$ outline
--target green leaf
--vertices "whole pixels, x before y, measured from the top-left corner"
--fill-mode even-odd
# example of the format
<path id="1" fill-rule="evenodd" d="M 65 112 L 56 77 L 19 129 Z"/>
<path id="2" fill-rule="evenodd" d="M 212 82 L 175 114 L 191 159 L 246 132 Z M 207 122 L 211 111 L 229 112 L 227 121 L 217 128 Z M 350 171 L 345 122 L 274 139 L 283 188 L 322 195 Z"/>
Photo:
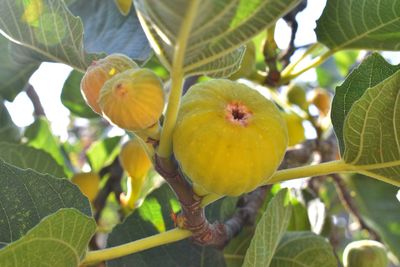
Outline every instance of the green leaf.
<path id="1" fill-rule="evenodd" d="M 53 61 L 67 64 L 79 70 L 84 71 L 97 56 L 88 54 L 84 51 L 83 44 L 83 27 L 80 19 L 73 16 L 67 8 L 62 0 L 34 0 L 26 1 L 4 0 L 0 2 L 0 32 L 10 39 L 30 49 L 32 53 L 32 57 L 40 61 Z"/>
<path id="2" fill-rule="evenodd" d="M 29 79 L 38 67 L 39 65 L 35 63 L 26 64 L 22 64 L 14 59 L 11 54 L 9 48 L 11 46 L 17 46 L 4 37 L 0 35 L 0 51 L 2 51 L 0 54 L 0 98 L 3 98 L 9 101 L 13 101 L 18 93 L 20 93 L 25 87 Z"/>
<path id="3" fill-rule="evenodd" d="M 271 262 L 270 267 L 301 267 L 305 266 L 310 267 L 336 267 L 338 264 L 331 245 L 322 237 L 310 232 L 289 232 L 283 236 L 278 246 Z"/>
<path id="4" fill-rule="evenodd" d="M 80 89 L 80 84 L 83 74 L 75 70 L 73 70 L 69 75 L 64 84 L 61 95 L 61 101 L 65 107 L 67 107 L 71 112 L 73 114 L 80 117 L 89 118 L 87 119 L 95 118 L 99 118 L 99 115 L 93 111 L 87 104 L 82 95 Z"/>
<path id="5" fill-rule="evenodd" d="M 107 247 L 115 246 L 150 236 L 159 233 L 158 229 L 169 229 L 173 227 L 173 223 L 169 213 L 172 211 L 177 212 L 177 201 L 174 194 L 171 190 L 168 185 L 163 185 L 161 188 L 156 190 L 146 198 L 145 202 L 139 209 L 139 210 L 128 216 L 122 224 L 116 226 L 110 235 L 107 243 Z M 195 267 L 200 266 L 212 266 L 214 267 L 225 266 L 224 258 L 221 251 L 210 247 L 204 247 L 196 245 L 189 240 L 185 240 L 130 255 L 107 262 L 107 266 L 113 267 L 126 266 L 132 266 L 139 267 L 146 266 L 150 267 L 155 266 L 171 267 L 180 266 L 191 266 Z"/>
<path id="6" fill-rule="evenodd" d="M 331 117 L 335 132 L 339 142 L 341 153 L 343 155 L 345 148 L 343 132 L 344 124 L 346 118 L 351 108 L 355 102 L 361 98 L 367 89 L 376 85 L 392 75 L 398 70 L 400 69 L 400 65 L 394 66 L 387 63 L 383 57 L 377 53 L 374 53 L 367 58 L 355 69 L 352 72 L 341 85 L 336 88 L 336 92 L 332 104 Z"/>
<path id="7" fill-rule="evenodd" d="M 292 210 L 291 206 L 289 206 L 287 196 L 287 190 L 285 189 L 279 192 L 272 200 L 269 204 L 266 210 L 256 228 L 254 236 L 248 249 L 245 257 L 243 267 L 254 266 L 269 266 L 269 265 L 281 239 L 287 228 L 291 216 Z"/>
<path id="8" fill-rule="evenodd" d="M 8 164 L 0 160 L 0 207 L 0 244 L 6 244 L 15 241 L 25 234 L 30 229 L 40 222 L 40 220 L 62 208 L 75 208 L 89 216 L 91 215 L 91 209 L 88 199 L 79 191 L 78 187 L 74 185 L 66 179 L 60 179 L 49 175 L 45 175 L 29 169 L 24 170 Z"/>
<path id="9" fill-rule="evenodd" d="M 89 242 L 96 229 L 96 224 L 93 218 L 87 216 L 74 209 L 63 209 L 45 218 L 36 226 L 30 230 L 27 234 L 17 241 L 0 250 L 0 261 L 3 266 L 38 266 L 77 267 L 84 256 Z"/>
<path id="10" fill-rule="evenodd" d="M 371 0 L 329 0 L 320 18 L 317 22 L 317 26 L 316 31 L 318 40 L 335 51 L 345 49 L 400 50 L 400 0 L 385 0 L 381 1 Z"/>
<path id="11" fill-rule="evenodd" d="M 307 209 L 304 204 L 299 201 L 296 197 L 291 194 L 290 201 L 290 203 L 292 207 L 292 213 L 287 229 L 287 231 L 307 231 L 311 230 L 311 227 L 310 222 L 308 216 Z"/>
<path id="12" fill-rule="evenodd" d="M 362 175 L 357 174 L 355 175 L 351 175 L 346 181 L 352 191 L 352 200 L 355 202 L 362 217 L 367 223 L 371 227 L 376 230 L 385 243 L 391 250 L 394 255 L 400 260 L 400 202 L 396 199 L 396 195 L 399 188 L 376 180 L 374 180 Z"/>
<path id="13" fill-rule="evenodd" d="M 78 16 L 82 19 L 84 27 L 84 39 L 85 49 L 90 52 L 97 53 L 105 53 L 109 54 L 116 53 L 122 53 L 132 58 L 137 61 L 143 62 L 147 60 L 151 54 L 151 49 L 146 37 L 141 27 L 134 8 L 132 8 L 127 16 L 120 14 L 113 1 L 95 0 L 86 0 L 84 1 L 77 1 L 68 7 L 74 15 Z"/>
<path id="14" fill-rule="evenodd" d="M 176 46 L 180 47 L 183 41 L 187 41 L 187 48 L 184 55 L 183 64 L 183 71 L 186 75 L 191 74 L 206 74 L 216 77 L 228 76 L 238 69 L 244 50 L 243 44 L 264 30 L 293 8 L 300 1 L 296 0 L 272 0 L 268 1 L 254 0 L 227 0 L 219 1 L 209 0 L 181 1 L 177 0 L 165 1 L 161 4 L 156 0 L 134 0 L 140 21 L 153 48 L 163 64 L 171 71 Z M 185 28 L 189 27 L 189 36 L 180 36 Z"/>
<path id="15" fill-rule="evenodd" d="M 42 150 L 33 148 L 23 144 L 15 144 L 0 142 L 0 159 L 4 160 L 7 163 L 22 169 L 27 169 L 29 168 L 43 174 L 50 174 L 53 176 L 61 178 L 66 176 L 61 166 L 47 153 Z"/>
<path id="16" fill-rule="evenodd" d="M 38 118 L 34 123 L 27 127 L 24 134 L 27 139 L 27 145 L 31 146 L 35 148 L 43 150 L 50 154 L 56 161 L 60 165 L 64 167 L 64 171 L 67 175 L 71 174 L 71 170 L 68 169 L 65 164 L 64 157 L 61 151 L 59 144 L 59 140 L 52 134 L 49 123 L 45 118 Z"/>
<path id="17" fill-rule="evenodd" d="M 87 151 L 87 157 L 92 170 L 93 171 L 98 172 L 102 168 L 107 165 L 111 163 L 118 154 L 120 150 L 119 144 L 122 136 L 117 136 L 115 137 L 107 138 L 99 140 L 93 143 Z"/>
<path id="18" fill-rule="evenodd" d="M 3 101 L 2 102 L 0 98 L 0 139 L 1 141 L 14 142 L 18 142 L 20 139 L 20 132 L 18 128 L 14 123 L 11 118 L 9 113 Z"/>

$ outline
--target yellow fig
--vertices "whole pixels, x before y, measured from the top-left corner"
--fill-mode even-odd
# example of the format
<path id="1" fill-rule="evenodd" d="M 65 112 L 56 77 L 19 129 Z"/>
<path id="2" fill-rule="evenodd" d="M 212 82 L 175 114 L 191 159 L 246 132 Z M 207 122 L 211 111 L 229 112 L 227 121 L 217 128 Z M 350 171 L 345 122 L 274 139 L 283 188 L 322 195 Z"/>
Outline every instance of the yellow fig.
<path id="1" fill-rule="evenodd" d="M 352 242 L 346 246 L 343 255 L 343 262 L 345 267 L 388 267 L 389 263 L 386 248 L 380 243 L 376 241 L 370 240 L 361 240 Z"/>
<path id="2" fill-rule="evenodd" d="M 127 190 L 127 194 L 121 196 L 121 201 L 124 206 L 130 209 L 133 209 L 137 200 L 138 200 L 144 182 L 148 172 L 152 165 L 151 161 L 148 156 L 142 143 L 138 138 L 134 138 L 124 144 L 122 148 L 119 156 L 119 160 L 124 170 L 128 173 Z M 148 145 L 147 149 L 152 151 L 152 147 Z"/>
<path id="3" fill-rule="evenodd" d="M 113 54 L 94 62 L 89 66 L 84 76 L 81 81 L 80 85 L 81 91 L 87 103 L 96 113 L 101 114 L 101 110 L 98 103 L 101 88 L 102 88 L 105 82 L 118 73 L 122 72 L 126 70 L 134 68 L 138 68 L 138 65 L 128 57 L 122 54 Z"/>
<path id="4" fill-rule="evenodd" d="M 317 107 L 321 114 L 324 116 L 328 115 L 329 112 L 331 107 L 331 97 L 329 93 L 324 89 L 319 88 L 314 90 L 311 93 L 309 102 Z"/>
<path id="5" fill-rule="evenodd" d="M 294 113 L 283 113 L 283 116 L 286 122 L 288 131 L 288 147 L 293 146 L 303 142 L 305 139 L 305 130 L 302 123 L 303 119 L 299 116 Z"/>
<path id="6" fill-rule="evenodd" d="M 93 172 L 90 172 L 86 173 L 78 173 L 74 175 L 71 179 L 71 183 L 72 182 L 78 186 L 83 194 L 86 195 L 91 202 L 95 199 L 99 190 L 99 188 L 100 178 L 98 174 Z"/>
<path id="7" fill-rule="evenodd" d="M 100 93 L 99 103 L 104 116 L 112 123 L 124 129 L 135 131 L 143 130 L 153 126 L 157 123 L 162 113 L 164 106 L 164 95 L 161 81 L 155 73 L 148 69 L 131 69 L 116 75 L 105 83 Z"/>
<path id="8" fill-rule="evenodd" d="M 240 78 L 244 78 L 248 77 L 256 71 L 256 48 L 254 42 L 251 41 L 246 44 L 246 49 L 242 59 L 241 64 L 238 70 L 229 77 L 229 79 L 234 80 L 236 80 Z"/>
<path id="9" fill-rule="evenodd" d="M 256 91 L 243 84 L 223 79 L 204 82 L 193 86 L 183 98 L 176 125 L 173 135 L 173 149 L 175 157 L 184 173 L 192 180 L 195 189 L 201 189 L 202 193 L 206 191 L 222 195 L 236 196 L 251 191 L 267 180 L 275 172 L 284 156 L 288 141 L 286 124 L 277 107 L 269 100 Z"/>

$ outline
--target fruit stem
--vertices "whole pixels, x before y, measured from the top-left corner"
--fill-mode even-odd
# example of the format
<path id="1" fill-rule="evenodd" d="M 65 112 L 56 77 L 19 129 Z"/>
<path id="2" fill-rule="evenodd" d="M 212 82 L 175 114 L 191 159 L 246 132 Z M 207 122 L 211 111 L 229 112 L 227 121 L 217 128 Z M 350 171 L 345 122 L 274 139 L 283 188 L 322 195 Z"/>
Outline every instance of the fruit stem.
<path id="1" fill-rule="evenodd" d="M 174 49 L 174 53 L 171 71 L 171 92 L 168 100 L 168 104 L 163 127 L 160 140 L 159 147 L 157 152 L 160 157 L 169 159 L 172 154 L 172 133 L 175 126 L 180 105 L 180 101 L 182 93 L 182 87 L 184 79 L 184 74 L 183 69 L 186 49 L 188 40 L 195 16 L 197 12 L 200 1 L 198 0 L 190 1 L 190 3 L 185 17 L 182 22 L 181 26 Z"/>
<path id="2" fill-rule="evenodd" d="M 293 168 L 281 170 L 278 171 L 267 180 L 265 184 L 273 184 L 289 180 L 307 177 L 314 176 L 320 176 L 335 173 L 351 172 L 356 170 L 354 166 L 346 163 L 342 160 L 333 161 L 312 165 Z"/>
<path id="3" fill-rule="evenodd" d="M 306 57 L 312 53 L 319 47 L 320 47 L 320 43 L 314 43 L 306 49 L 306 51 L 296 60 L 292 62 L 282 70 L 281 74 L 282 76 L 286 76 L 292 72 L 298 64 L 300 64 Z"/>
<path id="4" fill-rule="evenodd" d="M 282 73 L 280 84 L 285 84 L 309 70 L 320 65 L 336 52 L 335 50 L 327 50 L 319 56 L 315 58 L 307 65 L 301 69 L 297 71 L 292 70 L 289 72 L 285 70 Z"/>
<path id="5" fill-rule="evenodd" d="M 93 251 L 89 251 L 81 264 L 88 265 L 94 264 L 98 262 L 109 260 L 124 256 L 151 248 L 175 242 L 189 237 L 193 234 L 189 231 L 177 228 L 171 230 L 138 240 L 118 246 L 113 247 L 105 249 Z"/>

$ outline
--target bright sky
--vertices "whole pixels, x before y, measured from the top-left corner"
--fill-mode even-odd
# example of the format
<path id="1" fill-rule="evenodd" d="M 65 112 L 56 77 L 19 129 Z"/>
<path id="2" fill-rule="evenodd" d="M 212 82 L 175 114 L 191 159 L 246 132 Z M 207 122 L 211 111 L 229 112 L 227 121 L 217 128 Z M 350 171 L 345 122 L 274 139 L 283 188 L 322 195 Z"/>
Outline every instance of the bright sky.
<path id="1" fill-rule="evenodd" d="M 46 114 L 51 123 L 52 129 L 55 135 L 59 136 L 63 141 L 67 139 L 67 129 L 69 122 L 69 110 L 63 106 L 60 100 L 61 91 L 64 82 L 72 68 L 62 64 L 48 63 L 43 63 L 30 79 L 30 82 L 34 87 L 40 98 Z M 327 0 L 309 0 L 308 7 L 297 16 L 299 24 L 299 29 L 297 33 L 296 46 L 308 44 L 316 41 L 316 37 L 313 30 L 316 26 L 315 22 L 321 14 Z M 24 92 L 17 96 L 13 103 L 6 103 L 13 120 L 19 127 L 25 127 L 33 122 L 33 106 Z M 275 37 L 279 47 L 282 48 L 286 47 L 290 37 L 290 29 L 283 20 L 279 20 L 277 25 Z M 315 70 L 310 70 L 300 77 L 305 80 L 315 80 Z M 400 62 L 400 56 L 396 53 L 396 59 L 393 63 Z M 391 57 L 395 54 L 390 53 L 386 53 L 387 57 Z"/>

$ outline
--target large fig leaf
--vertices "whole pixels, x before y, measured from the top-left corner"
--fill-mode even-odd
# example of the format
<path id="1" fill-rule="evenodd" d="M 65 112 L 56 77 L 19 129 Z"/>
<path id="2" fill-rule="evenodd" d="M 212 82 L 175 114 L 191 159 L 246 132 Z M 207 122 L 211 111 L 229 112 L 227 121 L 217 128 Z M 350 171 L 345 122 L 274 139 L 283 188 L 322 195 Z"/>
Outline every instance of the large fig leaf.
<path id="1" fill-rule="evenodd" d="M 27 234 L 17 241 L 8 245 L 0 251 L 0 261 L 2 266 L 46 266 L 69 267 L 77 267 L 83 258 L 90 240 L 96 229 L 96 224 L 94 219 L 85 215 L 74 209 L 62 209 L 57 212 L 45 218 L 36 226 L 30 230 Z"/>
<path id="2" fill-rule="evenodd" d="M 247 41 L 265 29 L 294 7 L 300 1 L 296 0 L 224 0 L 220 1 L 210 0 L 196 0 L 192 1 L 172 0 L 168 1 L 148 0 L 134 0 L 140 21 L 153 48 L 163 64 L 171 71 L 174 59 L 176 63 L 182 65 L 184 74 L 206 74 L 218 77 L 227 76 L 237 70 L 244 50 L 242 45 Z"/>
<path id="3" fill-rule="evenodd" d="M 318 40 L 334 50 L 349 49 L 364 49 L 395 50 L 400 50 L 400 0 L 383 0 L 379 1 L 373 0 L 329 0 L 322 15 L 318 21 L 316 31 Z"/>
<path id="4" fill-rule="evenodd" d="M 0 159 L 0 244 L 6 244 L 17 240 L 33 227 L 38 224 L 40 220 L 62 208 L 75 208 L 87 215 L 91 216 L 91 209 L 88 199 L 79 191 L 78 187 L 67 180 L 53 177 L 53 176 L 41 174 L 32 170 L 23 170 L 17 167 L 7 164 Z"/>
<path id="5" fill-rule="evenodd" d="M 67 8 L 62 0 L 34 0 L 26 1 L 2 0 L 0 3 L 0 32 L 11 40 L 20 44 L 28 48 L 34 58 L 41 61 L 53 61 L 65 63 L 83 72 L 96 56 L 85 52 L 83 45 L 83 28 L 81 20 L 73 16 Z"/>
<path id="6" fill-rule="evenodd" d="M 61 178 L 66 176 L 62 168 L 49 154 L 42 150 L 33 148 L 23 144 L 14 144 L 10 143 L 0 142 L 0 158 L 9 164 L 10 164 L 23 169 L 27 169 L 29 168 L 43 174 L 49 174 L 53 176 Z"/>
<path id="7" fill-rule="evenodd" d="M 281 239 L 285 232 L 288 226 L 292 211 L 291 207 L 288 203 L 287 190 L 283 189 L 277 194 L 268 205 L 266 210 L 256 228 L 254 236 L 247 251 L 244 261 L 243 267 L 258 266 L 269 266 L 269 265 Z"/>
<path id="8" fill-rule="evenodd" d="M 143 62 L 147 60 L 151 53 L 151 49 L 137 17 L 134 8 L 130 9 L 130 12 L 125 16 L 120 13 L 113 0 L 106 1 L 102 0 L 85 0 L 75 2 L 68 7 L 74 15 L 78 16 L 82 19 L 84 28 L 84 44 L 86 51 L 94 53 L 105 53 L 109 54 L 116 53 L 122 53 L 138 61 Z M 128 1 L 132 4 L 132 0 Z"/>
<path id="9" fill-rule="evenodd" d="M 270 267 L 292 267 L 296 266 L 301 267 L 301 266 L 314 267 L 336 267 L 338 264 L 331 245 L 322 237 L 310 232 L 287 232 L 282 238 L 278 246 L 271 262 Z"/>
<path id="10" fill-rule="evenodd" d="M 25 87 L 30 77 L 38 67 L 39 65 L 38 63 L 34 63 L 22 64 L 18 62 L 12 57 L 11 52 L 9 48 L 12 46 L 18 46 L 6 38 L 0 35 L 0 63 L 0 98 L 3 98 L 9 101 L 13 101 L 17 94 L 21 92 Z"/>
<path id="11" fill-rule="evenodd" d="M 14 123 L 12 120 L 10 115 L 3 101 L 0 98 L 0 141 L 15 142 L 19 141 L 20 137 L 20 133 L 18 128 Z"/>
<path id="12" fill-rule="evenodd" d="M 349 165 L 350 169 L 365 175 L 396 185 L 400 185 L 400 86 L 400 73 L 397 66 L 390 66 L 377 55 L 373 55 L 348 77 L 342 86 L 338 87 L 332 109 L 337 111 L 332 112 L 332 119 L 341 148 L 343 160 Z"/>

